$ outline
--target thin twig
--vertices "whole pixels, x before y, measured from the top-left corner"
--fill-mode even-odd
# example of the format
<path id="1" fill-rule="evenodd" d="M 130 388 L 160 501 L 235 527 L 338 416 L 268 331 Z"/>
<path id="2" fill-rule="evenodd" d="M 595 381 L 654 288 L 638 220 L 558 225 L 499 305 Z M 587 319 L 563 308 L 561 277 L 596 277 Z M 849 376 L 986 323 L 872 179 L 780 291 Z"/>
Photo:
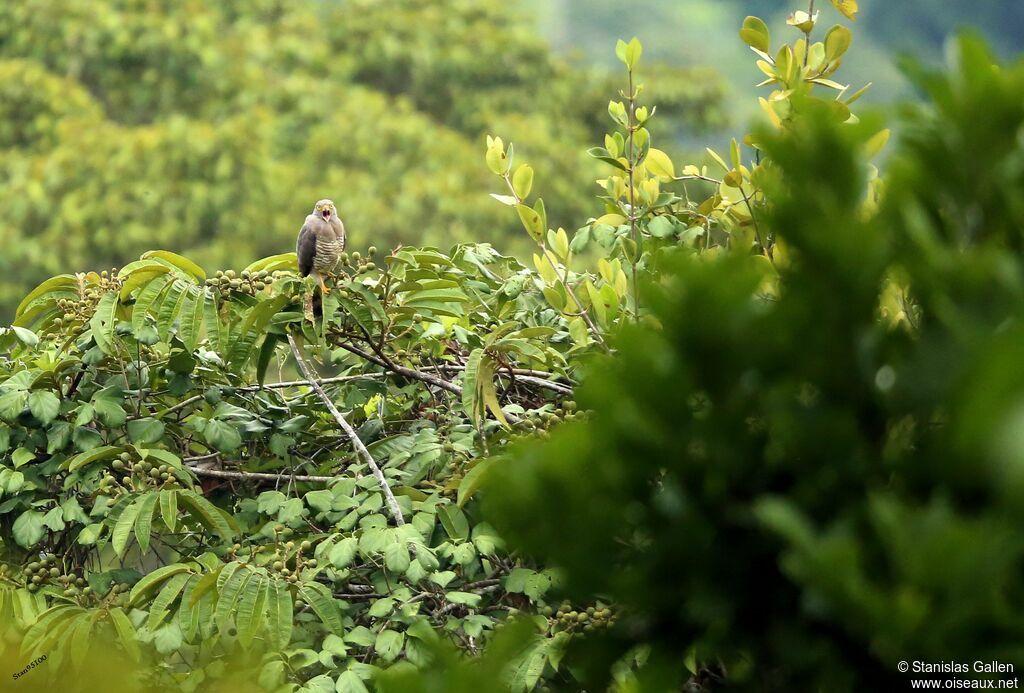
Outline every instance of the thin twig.
<path id="1" fill-rule="evenodd" d="M 315 476 L 265 473 L 219 470 L 188 466 L 190 470 L 200 476 L 204 476 L 228 479 L 238 479 L 268 481 L 278 481 L 288 479 L 298 482 L 328 483 L 338 478 L 334 476 Z"/>
<path id="2" fill-rule="evenodd" d="M 357 453 L 368 465 L 379 485 L 396 524 L 400 526 L 404 524 L 401 509 L 381 470 L 355 431 L 328 396 L 319 383 L 312 370 L 306 362 L 292 334 L 288 334 L 288 341 L 293 355 L 300 370 L 338 424 L 343 429 L 350 439 Z"/>
<path id="3" fill-rule="evenodd" d="M 528 383 L 563 394 L 572 394 L 573 390 L 570 386 L 550 381 L 537 377 L 526 375 L 515 375 L 516 382 Z M 499 371 L 499 376 L 503 373 Z"/>
<path id="4" fill-rule="evenodd" d="M 422 381 L 436 386 L 458 396 L 462 396 L 462 388 L 456 384 L 434 375 L 402 366 L 388 359 L 367 352 L 349 343 L 344 343 L 339 345 L 346 350 L 369 361 L 403 376 Z"/>

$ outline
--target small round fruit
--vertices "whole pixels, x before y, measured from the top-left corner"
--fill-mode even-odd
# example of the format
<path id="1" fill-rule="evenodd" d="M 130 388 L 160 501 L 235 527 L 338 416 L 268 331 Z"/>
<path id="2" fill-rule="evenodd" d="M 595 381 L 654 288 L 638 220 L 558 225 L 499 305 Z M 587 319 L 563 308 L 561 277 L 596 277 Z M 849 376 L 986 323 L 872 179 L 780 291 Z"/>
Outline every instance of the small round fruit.
<path id="1" fill-rule="evenodd" d="M 303 550 L 308 550 L 312 545 L 310 541 L 306 540 L 305 540 L 301 542 L 300 547 Z"/>

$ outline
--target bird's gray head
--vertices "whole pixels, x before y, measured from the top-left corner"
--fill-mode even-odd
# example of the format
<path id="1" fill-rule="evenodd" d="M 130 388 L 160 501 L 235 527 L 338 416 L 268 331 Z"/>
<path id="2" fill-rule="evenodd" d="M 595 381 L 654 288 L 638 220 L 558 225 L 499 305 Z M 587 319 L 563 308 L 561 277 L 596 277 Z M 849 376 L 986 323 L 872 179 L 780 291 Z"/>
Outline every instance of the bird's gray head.
<path id="1" fill-rule="evenodd" d="M 332 216 L 337 216 L 336 208 L 333 202 L 329 199 L 321 199 L 315 204 L 314 213 L 318 215 L 326 221 L 330 220 Z"/>

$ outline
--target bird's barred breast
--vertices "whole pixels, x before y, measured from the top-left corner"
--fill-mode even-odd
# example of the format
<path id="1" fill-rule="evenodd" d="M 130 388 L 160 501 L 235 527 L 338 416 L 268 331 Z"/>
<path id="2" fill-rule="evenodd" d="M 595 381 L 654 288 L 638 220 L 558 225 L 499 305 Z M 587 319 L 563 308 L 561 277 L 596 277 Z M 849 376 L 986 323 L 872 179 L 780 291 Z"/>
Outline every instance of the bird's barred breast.
<path id="1" fill-rule="evenodd" d="M 344 246 L 343 242 L 339 241 L 328 241 L 318 240 L 314 258 L 314 267 L 319 271 L 332 271 L 337 265 Z"/>

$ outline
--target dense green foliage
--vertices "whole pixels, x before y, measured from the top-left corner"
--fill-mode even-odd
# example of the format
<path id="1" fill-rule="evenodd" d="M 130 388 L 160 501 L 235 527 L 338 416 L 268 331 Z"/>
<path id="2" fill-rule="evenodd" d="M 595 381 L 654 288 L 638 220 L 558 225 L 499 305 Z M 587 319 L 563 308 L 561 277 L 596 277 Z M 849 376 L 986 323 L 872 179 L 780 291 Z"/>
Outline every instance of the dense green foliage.
<path id="1" fill-rule="evenodd" d="M 0 308 L 7 316 L 30 286 L 59 271 L 123 265 L 153 247 L 171 247 L 207 265 L 241 269 L 246 261 L 288 247 L 311 201 L 328 195 L 337 202 L 351 234 L 384 247 L 402 243 L 500 242 L 514 250 L 514 222 L 489 203 L 476 151 L 487 127 L 527 140 L 537 169 L 548 179 L 553 214 L 563 223 L 585 216 L 586 186 L 593 176 L 582 151 L 593 136 L 610 91 L 607 74 L 568 65 L 531 32 L 529 22 L 494 0 L 469 0 L 441 5 L 410 1 L 324 3 L 315 1 L 246 3 L 28 0 L 0 6 L 0 228 Z M 711 75 L 674 71 L 672 82 L 709 85 L 673 99 L 666 113 L 675 128 L 699 126 L 720 115 L 713 108 L 721 96 Z"/>
<path id="2" fill-rule="evenodd" d="M 470 51 L 431 55 L 412 30 L 376 35 L 375 4 L 366 2 L 360 20 L 324 30 L 358 34 L 372 59 L 346 74 L 400 92 L 409 112 L 461 142 L 464 131 L 507 123 L 473 158 L 496 192 L 487 201 L 534 250 L 530 267 L 482 242 L 378 251 L 361 240 L 351 246 L 317 323 L 302 313 L 307 290 L 290 252 L 210 275 L 184 254 L 152 250 L 117 270 L 56 275 L 29 292 L 0 336 L 0 623 L 0 658 L 9 672 L 46 656 L 27 676 L 93 691 L 98 680 L 115 690 L 431 691 L 532 690 L 885 690 L 899 684 L 898 659 L 1021 661 L 1024 542 L 1016 499 L 1021 482 L 1019 350 L 1024 274 L 1021 252 L 1024 65 L 996 68 L 982 43 L 963 39 L 946 74 L 917 71 L 931 102 L 905 115 L 907 128 L 881 176 L 870 163 L 890 134 L 877 119 L 850 111 L 860 93 L 837 80 L 852 39 L 845 17 L 826 31 L 812 18 L 795 14 L 781 44 L 763 21 L 749 16 L 739 32 L 764 74 L 763 124 L 707 163 L 676 164 L 646 90 L 640 41 L 618 42 L 615 52 L 625 71 L 620 97 L 607 104 L 600 145 L 586 152 L 604 178 L 570 234 L 548 210 L 573 180 L 543 166 L 553 131 L 527 126 L 528 162 L 508 139 L 520 89 L 534 79 L 550 84 L 552 103 L 576 98 L 528 49 L 508 74 L 472 59 L 498 46 L 453 38 Z M 196 111 L 154 124 L 175 84 L 131 89 L 106 75 L 129 122 L 91 127 L 97 166 L 132 168 L 138 158 L 109 150 L 104 128 L 129 131 L 172 158 L 208 133 L 247 145 L 255 122 L 305 148 L 303 133 L 321 129 L 325 148 L 340 124 L 311 111 L 237 110 L 231 100 L 266 96 L 260 89 L 225 93 L 198 64 L 209 45 L 180 39 L 170 24 L 158 56 L 181 69 L 196 95 L 171 99 Z M 93 104 L 87 66 L 107 53 L 84 49 L 68 83 L 28 61 L 7 61 L 46 93 L 85 80 L 68 98 Z M 226 8 L 206 30 L 227 46 L 241 25 L 255 57 L 261 32 Z M 43 137 L 45 125 L 6 132 L 11 151 L 75 147 Z M 460 79 L 488 81 L 475 110 L 440 97 Z M 40 99 L 36 108 L 65 127 L 101 112 Z M 370 137 L 386 130 L 393 97 L 362 89 L 382 110 L 360 122 Z M 482 235 L 465 190 L 456 185 L 450 213 Z M 302 43 L 271 43 L 265 50 L 315 62 Z M 393 213 L 403 202 L 366 191 L 352 197 Z M 476 2 L 446 32 L 479 31 Z M 230 197 L 206 200 L 219 215 L 248 214 Z M 301 20 L 268 2 L 258 16 Z M 300 71 L 294 77 L 297 95 L 317 80 Z M 252 248 L 216 239 L 234 259 Z M 410 1 L 410 16 L 447 19 Z M 241 75 L 258 63 L 231 62 Z"/>

